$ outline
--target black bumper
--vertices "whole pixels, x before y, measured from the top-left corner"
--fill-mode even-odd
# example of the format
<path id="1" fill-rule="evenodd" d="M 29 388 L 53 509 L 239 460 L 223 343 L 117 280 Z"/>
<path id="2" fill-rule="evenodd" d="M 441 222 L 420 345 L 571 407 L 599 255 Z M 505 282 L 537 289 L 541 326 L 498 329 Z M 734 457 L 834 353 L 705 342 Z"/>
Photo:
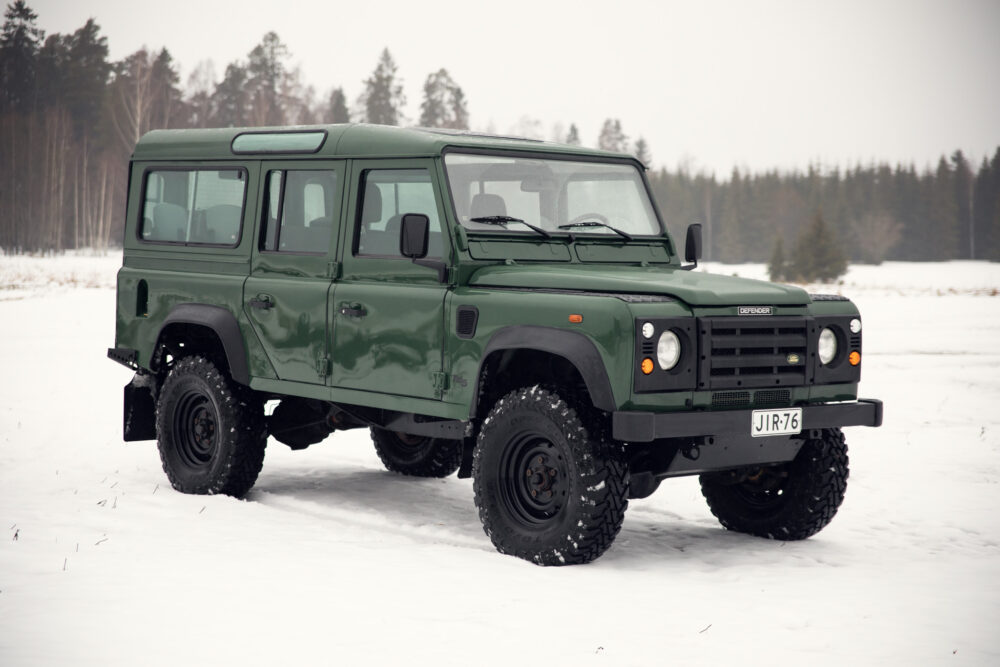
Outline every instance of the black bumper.
<path id="1" fill-rule="evenodd" d="M 612 434 L 614 439 L 630 443 L 652 442 L 659 439 L 710 436 L 742 436 L 749 439 L 753 410 L 734 410 L 730 411 L 663 413 L 620 411 L 613 413 Z M 813 429 L 853 426 L 881 427 L 883 414 L 882 401 L 875 399 L 859 399 L 855 402 L 806 406 L 802 406 L 803 432 Z"/>

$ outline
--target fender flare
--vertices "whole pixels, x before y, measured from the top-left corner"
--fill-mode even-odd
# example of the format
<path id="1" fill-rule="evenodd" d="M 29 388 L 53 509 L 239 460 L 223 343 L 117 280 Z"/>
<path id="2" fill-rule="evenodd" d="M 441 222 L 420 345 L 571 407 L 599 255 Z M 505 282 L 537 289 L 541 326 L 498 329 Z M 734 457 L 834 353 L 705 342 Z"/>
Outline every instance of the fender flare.
<path id="1" fill-rule="evenodd" d="M 475 417 L 478 406 L 479 384 L 482 377 L 483 365 L 492 353 L 499 350 L 520 349 L 541 351 L 562 357 L 572 364 L 581 375 L 595 407 L 611 413 L 617 408 L 608 374 L 603 360 L 593 341 L 582 333 L 549 327 L 526 325 L 512 325 L 501 329 L 494 333 L 483 350 L 474 390 L 470 416 Z"/>
<path id="2" fill-rule="evenodd" d="M 151 353 L 150 366 L 151 369 L 165 329 L 173 324 L 193 324 L 207 327 L 217 335 L 222 344 L 232 379 L 247 386 L 250 381 L 246 350 L 242 334 L 236 318 L 228 309 L 217 306 L 195 303 L 182 303 L 173 307 L 161 325 L 157 335 L 157 341 Z"/>

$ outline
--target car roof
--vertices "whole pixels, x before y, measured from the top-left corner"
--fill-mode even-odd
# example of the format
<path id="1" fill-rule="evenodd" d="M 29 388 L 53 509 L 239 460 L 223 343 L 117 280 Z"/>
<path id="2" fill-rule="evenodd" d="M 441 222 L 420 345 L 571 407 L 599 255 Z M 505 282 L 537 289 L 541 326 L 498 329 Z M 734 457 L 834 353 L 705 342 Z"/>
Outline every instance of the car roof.
<path id="1" fill-rule="evenodd" d="M 138 142 L 132 156 L 134 160 L 191 160 L 208 159 L 223 160 L 255 158 L 294 157 L 321 158 L 414 157 L 438 156 L 449 149 L 493 150 L 552 154 L 620 160 L 634 157 L 613 152 L 523 138 L 492 135 L 467 131 L 432 128 L 407 128 L 370 124 L 329 124 L 303 126 L 201 129 L 155 130 L 147 133 Z M 233 142 L 239 135 L 265 135 L 274 142 L 270 149 L 233 152 Z M 315 132 L 317 149 L 282 150 L 282 139 Z"/>

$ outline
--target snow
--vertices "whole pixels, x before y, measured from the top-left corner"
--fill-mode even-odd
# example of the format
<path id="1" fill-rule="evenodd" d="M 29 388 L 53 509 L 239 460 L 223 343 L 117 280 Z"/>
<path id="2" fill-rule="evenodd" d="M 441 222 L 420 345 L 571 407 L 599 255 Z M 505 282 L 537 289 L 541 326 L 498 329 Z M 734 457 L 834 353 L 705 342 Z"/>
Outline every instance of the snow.
<path id="1" fill-rule="evenodd" d="M 80 254 L 54 258 L 0 257 L 0 665 L 71 665 L 456 664 L 510 665 L 520 661 L 612 665 L 761 663 L 788 660 L 789 664 L 1000 665 L 1000 362 L 1000 265 L 970 262 L 853 267 L 840 285 L 810 286 L 810 290 L 848 294 L 862 308 L 865 342 L 862 394 L 886 401 L 884 428 L 850 428 L 851 476 L 846 501 L 830 527 L 803 543 L 768 541 L 727 532 L 709 514 L 694 479 L 668 480 L 652 498 L 631 502 L 620 537 L 603 557 L 589 566 L 545 569 L 496 552 L 479 524 L 469 480 L 416 480 L 384 472 L 364 431 L 339 434 L 301 453 L 271 441 L 260 480 L 247 499 L 182 495 L 169 488 L 153 444 L 121 442 L 121 392 L 131 373 L 104 356 L 114 339 L 114 278 L 121 256 Z M 712 266 L 720 272 L 763 278 L 763 266 Z"/>

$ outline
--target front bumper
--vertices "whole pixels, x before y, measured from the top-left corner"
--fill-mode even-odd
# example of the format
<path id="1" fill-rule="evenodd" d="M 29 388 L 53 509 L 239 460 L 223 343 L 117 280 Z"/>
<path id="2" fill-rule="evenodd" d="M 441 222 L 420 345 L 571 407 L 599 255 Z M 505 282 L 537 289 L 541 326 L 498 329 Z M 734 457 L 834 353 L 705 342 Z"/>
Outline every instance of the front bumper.
<path id="1" fill-rule="evenodd" d="M 726 438 L 731 437 L 750 437 L 753 410 L 733 410 L 672 413 L 663 413 L 620 411 L 614 412 L 612 418 L 612 436 L 616 440 L 632 443 L 641 443 L 670 438 L 688 438 L 710 436 Z M 859 399 L 855 402 L 802 406 L 803 416 L 802 431 L 847 426 L 882 426 L 883 403 L 876 399 Z"/>

